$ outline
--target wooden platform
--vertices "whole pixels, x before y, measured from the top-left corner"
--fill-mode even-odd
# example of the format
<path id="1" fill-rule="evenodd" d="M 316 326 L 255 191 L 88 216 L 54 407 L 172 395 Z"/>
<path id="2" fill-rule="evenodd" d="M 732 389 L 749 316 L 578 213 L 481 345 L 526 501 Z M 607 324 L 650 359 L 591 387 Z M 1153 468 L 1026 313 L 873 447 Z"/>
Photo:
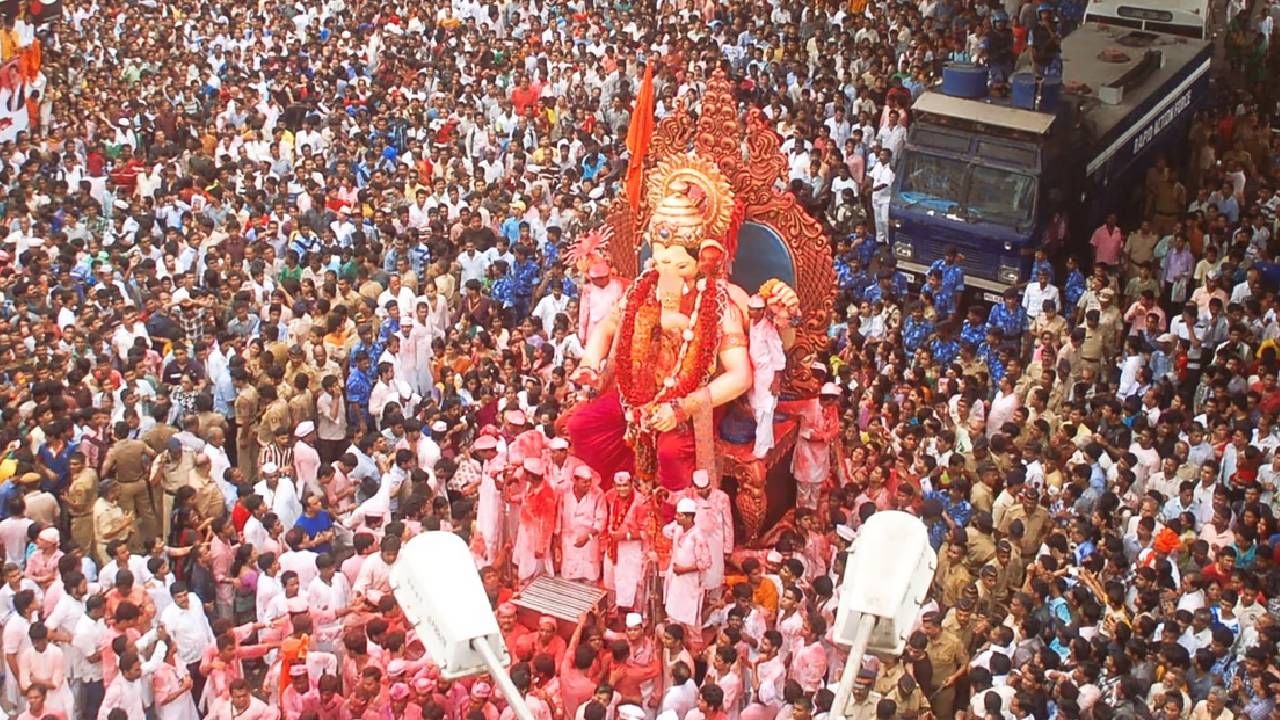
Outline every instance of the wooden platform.
<path id="1" fill-rule="evenodd" d="M 538 621 L 543 615 L 557 618 L 559 633 L 568 639 L 577 624 L 580 615 L 587 612 L 602 613 L 605 607 L 606 590 L 597 586 L 550 577 L 543 576 L 536 578 L 510 600 L 518 609 L 517 620 L 530 629 L 536 629 Z"/>
<path id="2" fill-rule="evenodd" d="M 717 440 L 717 451 L 720 456 L 722 474 L 731 483 L 732 497 L 740 525 L 739 545 L 751 546 L 761 538 L 783 512 L 789 501 L 793 502 L 794 488 L 782 488 L 771 494 L 765 480 L 771 469 L 787 461 L 798 437 L 799 415 L 809 401 L 787 401 L 779 403 L 774 426 L 774 445 L 764 459 L 756 459 L 752 453 L 753 445 L 729 443 L 721 438 Z"/>

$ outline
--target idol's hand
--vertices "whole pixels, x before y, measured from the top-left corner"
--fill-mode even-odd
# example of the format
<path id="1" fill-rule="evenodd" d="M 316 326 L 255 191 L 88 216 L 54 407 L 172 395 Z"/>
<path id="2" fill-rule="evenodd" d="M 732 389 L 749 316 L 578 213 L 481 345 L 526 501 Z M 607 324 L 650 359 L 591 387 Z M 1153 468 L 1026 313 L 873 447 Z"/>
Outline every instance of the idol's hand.
<path id="1" fill-rule="evenodd" d="M 598 389 L 599 377 L 595 371 L 588 367 L 581 367 L 573 376 L 571 379 L 574 384 L 581 388 L 594 390 Z"/>
<path id="2" fill-rule="evenodd" d="M 792 287 L 780 283 L 776 288 L 769 304 L 777 308 L 784 310 L 789 313 L 795 311 L 799 306 L 799 301 L 798 296 Z"/>
<path id="3" fill-rule="evenodd" d="M 650 414 L 650 425 L 652 429 L 658 432 L 666 432 L 672 430 L 677 426 L 678 422 L 675 411 L 670 404 L 665 403 L 656 407 Z"/>

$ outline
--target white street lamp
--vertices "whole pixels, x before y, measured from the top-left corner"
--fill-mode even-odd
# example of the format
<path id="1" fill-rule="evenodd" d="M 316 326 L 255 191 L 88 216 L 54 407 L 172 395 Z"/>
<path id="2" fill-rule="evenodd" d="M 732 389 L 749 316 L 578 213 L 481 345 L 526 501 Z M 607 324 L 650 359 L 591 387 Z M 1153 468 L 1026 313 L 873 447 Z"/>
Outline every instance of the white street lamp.
<path id="1" fill-rule="evenodd" d="M 831 720 L 844 720 L 844 711 L 863 657 L 868 651 L 896 655 L 901 653 L 932 580 L 937 561 L 924 524 L 915 516 L 899 511 L 883 511 L 871 515 L 848 551 L 839 604 L 833 632 L 834 640 L 850 647 L 831 710 Z"/>
<path id="2" fill-rule="evenodd" d="M 442 677 L 453 679 L 487 673 L 492 677 L 519 720 L 535 720 L 506 671 L 510 658 L 469 549 L 462 539 L 454 533 L 435 531 L 420 534 L 405 544 L 390 574 L 390 584 L 400 606 L 422 640 L 432 660 L 438 663 Z"/>

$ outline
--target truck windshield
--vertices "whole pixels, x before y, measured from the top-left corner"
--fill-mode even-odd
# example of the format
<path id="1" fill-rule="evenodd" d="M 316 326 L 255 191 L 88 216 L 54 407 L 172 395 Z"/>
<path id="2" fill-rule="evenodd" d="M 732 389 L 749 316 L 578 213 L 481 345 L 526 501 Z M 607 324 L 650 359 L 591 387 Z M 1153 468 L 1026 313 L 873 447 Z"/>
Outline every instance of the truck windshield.
<path id="1" fill-rule="evenodd" d="M 903 207 L 957 215 L 973 221 L 982 221 L 1014 228 L 1020 228 L 1031 222 L 1036 194 L 1036 177 L 1032 174 L 1018 172 L 1003 168 L 984 167 L 967 160 L 953 158 L 912 149 L 906 153 L 897 173 L 898 183 L 896 197 Z"/>
<path id="2" fill-rule="evenodd" d="M 967 190 L 967 201 L 965 206 L 971 218 L 998 224 L 1019 227 L 1031 221 L 1034 206 L 1035 190 L 1035 180 L 1032 176 L 997 168 L 973 166 Z"/>
<path id="3" fill-rule="evenodd" d="M 968 165 L 965 161 L 921 152 L 908 152 L 898 173 L 901 180 L 898 194 L 903 204 L 909 207 L 918 207 L 939 212 L 950 212 L 962 205 L 964 188 Z"/>

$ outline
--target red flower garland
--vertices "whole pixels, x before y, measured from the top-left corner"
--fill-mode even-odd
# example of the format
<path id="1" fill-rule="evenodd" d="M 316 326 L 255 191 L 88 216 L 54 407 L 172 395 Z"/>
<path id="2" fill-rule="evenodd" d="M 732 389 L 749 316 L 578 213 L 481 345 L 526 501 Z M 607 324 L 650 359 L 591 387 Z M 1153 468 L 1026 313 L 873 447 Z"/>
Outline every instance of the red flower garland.
<path id="1" fill-rule="evenodd" d="M 657 276 L 656 272 L 648 272 L 641 275 L 628 293 L 627 301 L 622 320 L 619 326 L 619 336 L 616 349 L 616 362 L 615 373 L 623 400 L 632 405 L 645 403 L 645 399 L 638 397 L 632 375 L 633 368 L 632 351 L 636 319 L 641 304 L 649 297 L 656 286 Z"/>
<path id="2" fill-rule="evenodd" d="M 717 349 L 718 317 L 720 310 L 718 283 L 708 280 L 707 289 L 703 291 L 698 316 L 690 319 L 698 334 L 692 342 L 692 353 L 684 358 L 682 367 L 672 369 L 677 381 L 675 386 L 668 388 L 660 383 L 653 385 L 652 391 L 637 386 L 636 372 L 654 375 L 653 355 L 646 355 L 646 361 L 638 362 L 633 357 L 633 346 L 637 316 L 643 307 L 657 302 L 653 292 L 657 285 L 658 275 L 654 270 L 642 275 L 632 287 L 619 329 L 620 334 L 616 353 L 617 361 L 615 372 L 622 397 L 631 407 L 640 407 L 655 402 L 685 397 L 698 389 L 709 376 L 713 368 Z"/>

